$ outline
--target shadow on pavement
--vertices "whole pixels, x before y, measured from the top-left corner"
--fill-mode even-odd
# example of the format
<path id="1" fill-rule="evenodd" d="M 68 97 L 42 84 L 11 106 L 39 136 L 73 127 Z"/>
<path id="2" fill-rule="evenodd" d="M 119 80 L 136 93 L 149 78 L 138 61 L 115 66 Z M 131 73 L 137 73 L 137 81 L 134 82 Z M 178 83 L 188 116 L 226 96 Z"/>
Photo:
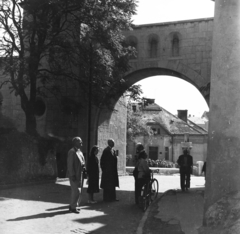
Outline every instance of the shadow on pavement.
<path id="1" fill-rule="evenodd" d="M 46 183 L 48 184 L 33 185 L 8 189 L 0 190 L 0 200 L 15 199 L 17 199 L 29 201 L 38 201 L 56 203 L 60 203 L 67 204 L 69 203 L 69 199 L 70 193 L 71 192 L 70 187 L 65 185 L 52 183 Z"/>
<path id="2" fill-rule="evenodd" d="M 68 208 L 67 206 L 67 210 L 55 212 L 49 213 L 42 213 L 34 215 L 26 216 L 13 219 L 5 220 L 8 221 L 17 221 L 28 220 L 35 219 L 44 218 L 48 218 L 53 217 L 59 215 L 63 215 L 69 213 Z"/>
<path id="3" fill-rule="evenodd" d="M 103 202 L 102 190 L 93 196 L 98 202 L 95 204 L 87 204 L 88 196 L 86 186 L 84 187 L 80 214 L 74 214 L 69 212 L 68 209 L 71 189 L 68 185 L 58 184 L 40 184 L 42 185 L 37 185 L 18 188 L 13 188 L 0 191 L 0 200 L 6 200 L 17 199 L 27 201 L 45 202 L 49 203 L 49 207 L 39 205 L 34 215 L 24 215 L 9 219 L 5 220 L 8 222 L 32 220 L 37 219 L 50 218 L 56 216 L 62 216 L 61 220 L 65 219 L 79 225 L 78 229 L 70 230 L 79 233 L 79 228 L 83 228 L 87 226 L 92 226 L 97 225 L 95 231 L 89 231 L 85 233 L 110 233 L 122 234 L 128 233 L 130 234 L 135 233 L 139 223 L 144 213 L 141 210 L 134 202 L 134 191 L 117 190 L 117 198 L 121 200 L 117 202 Z M 76 224 L 74 227 L 78 227 Z"/>
<path id="4" fill-rule="evenodd" d="M 85 210 L 92 211 L 96 214 L 88 217 L 81 218 L 75 217 L 77 218 L 73 220 L 77 223 L 82 227 L 89 224 L 99 224 L 99 227 L 95 230 L 87 233 L 96 233 L 100 234 L 100 233 L 129 234 L 135 234 L 138 226 L 141 219 L 144 214 L 140 208 L 134 204 L 134 191 L 117 191 L 117 197 L 121 200 L 118 202 L 105 202 L 101 201 L 95 204 L 90 205 L 86 204 L 83 204 L 83 209 Z M 97 213 L 100 214 L 102 215 L 97 215 Z M 99 199 L 99 196 L 96 198 Z M 102 193 L 100 196 L 102 197 Z"/>

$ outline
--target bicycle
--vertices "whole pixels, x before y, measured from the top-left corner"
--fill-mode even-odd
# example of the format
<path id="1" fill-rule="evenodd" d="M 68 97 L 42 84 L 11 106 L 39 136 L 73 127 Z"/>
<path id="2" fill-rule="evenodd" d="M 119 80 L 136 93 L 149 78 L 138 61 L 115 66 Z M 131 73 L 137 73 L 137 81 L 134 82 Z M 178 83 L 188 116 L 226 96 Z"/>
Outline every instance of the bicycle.
<path id="1" fill-rule="evenodd" d="M 157 198 L 159 186 L 157 179 L 153 178 L 153 172 L 151 172 L 151 174 L 150 181 L 148 182 L 142 187 L 141 192 L 139 199 L 139 203 L 144 212 L 145 211 L 151 203 Z"/>

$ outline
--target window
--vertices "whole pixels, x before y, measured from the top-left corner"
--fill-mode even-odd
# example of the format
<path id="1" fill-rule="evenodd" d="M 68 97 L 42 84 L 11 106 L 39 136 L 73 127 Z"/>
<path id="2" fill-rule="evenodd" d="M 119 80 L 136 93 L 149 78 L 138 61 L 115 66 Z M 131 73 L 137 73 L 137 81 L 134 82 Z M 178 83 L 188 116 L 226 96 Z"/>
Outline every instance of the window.
<path id="1" fill-rule="evenodd" d="M 151 128 L 151 130 L 152 130 L 154 135 L 160 135 L 160 128 Z"/>
<path id="2" fill-rule="evenodd" d="M 153 160 L 157 160 L 158 158 L 158 147 L 149 147 L 149 158 Z"/>
<path id="3" fill-rule="evenodd" d="M 169 147 L 165 147 L 165 160 L 169 160 Z"/>
<path id="4" fill-rule="evenodd" d="M 152 128 L 152 130 L 155 134 L 156 131 L 156 128 Z"/>
<path id="5" fill-rule="evenodd" d="M 136 105 L 133 105 L 132 108 L 133 112 L 136 112 Z"/>
<path id="6" fill-rule="evenodd" d="M 158 41 L 157 40 L 153 38 L 153 40 L 152 38 L 149 42 L 150 51 L 150 55 L 149 53 L 150 58 L 156 58 L 157 57 L 158 45 Z"/>
<path id="7" fill-rule="evenodd" d="M 178 57 L 179 55 L 179 38 L 177 34 L 175 34 L 173 35 L 172 44 L 172 56 L 174 57 Z"/>

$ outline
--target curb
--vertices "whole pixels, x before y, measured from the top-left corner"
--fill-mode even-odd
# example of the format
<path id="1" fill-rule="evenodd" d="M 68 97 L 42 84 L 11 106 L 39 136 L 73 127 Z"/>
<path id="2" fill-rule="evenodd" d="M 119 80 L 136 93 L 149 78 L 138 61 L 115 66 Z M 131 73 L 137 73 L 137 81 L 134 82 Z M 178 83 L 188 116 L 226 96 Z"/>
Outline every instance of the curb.
<path id="1" fill-rule="evenodd" d="M 169 191 L 170 191 L 172 190 L 168 190 L 163 193 L 161 193 L 161 196 L 156 199 L 156 200 L 151 203 L 151 204 L 145 212 L 139 224 L 137 229 L 136 234 L 143 234 L 143 230 L 144 226 L 149 214 L 152 209 L 152 204 L 157 203 L 160 201 L 165 194 L 166 193 Z"/>

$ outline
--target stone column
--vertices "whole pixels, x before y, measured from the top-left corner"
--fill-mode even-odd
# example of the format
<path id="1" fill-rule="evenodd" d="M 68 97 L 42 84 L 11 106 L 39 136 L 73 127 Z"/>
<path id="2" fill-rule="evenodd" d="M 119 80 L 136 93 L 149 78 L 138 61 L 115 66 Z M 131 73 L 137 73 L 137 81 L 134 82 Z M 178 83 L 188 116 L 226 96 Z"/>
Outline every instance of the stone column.
<path id="1" fill-rule="evenodd" d="M 213 38 L 212 64 L 211 79 L 210 102 L 210 119 L 207 164 L 207 180 L 205 194 L 205 203 L 204 207 L 205 217 L 205 225 L 210 224 L 208 219 L 213 215 L 212 211 L 219 208 L 219 200 L 232 196 L 233 192 L 240 191 L 240 0 L 215 0 L 215 12 Z M 224 214 L 218 211 L 219 226 L 226 219 Z M 231 210 L 230 203 L 225 202 L 226 208 Z"/>

